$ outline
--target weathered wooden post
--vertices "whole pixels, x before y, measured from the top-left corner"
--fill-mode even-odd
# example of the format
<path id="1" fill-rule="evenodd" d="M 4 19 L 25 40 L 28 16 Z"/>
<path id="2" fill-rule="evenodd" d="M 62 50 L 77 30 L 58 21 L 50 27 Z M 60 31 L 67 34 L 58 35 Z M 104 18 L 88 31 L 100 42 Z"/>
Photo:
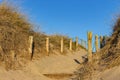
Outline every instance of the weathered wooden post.
<path id="1" fill-rule="evenodd" d="M 98 35 L 96 35 L 95 38 L 95 44 L 96 52 L 100 51 L 99 50 L 98 38 Z"/>
<path id="2" fill-rule="evenodd" d="M 78 37 L 76 37 L 76 51 L 78 48 Z"/>
<path id="3" fill-rule="evenodd" d="M 11 50 L 10 52 L 12 61 L 16 60 L 15 59 L 15 54 L 14 50 Z"/>
<path id="4" fill-rule="evenodd" d="M 69 46 L 69 50 L 72 51 L 72 37 L 70 40 Z"/>
<path id="5" fill-rule="evenodd" d="M 49 37 L 47 37 L 46 40 L 46 47 L 47 57 L 49 54 Z"/>
<path id="6" fill-rule="evenodd" d="M 64 41 L 62 37 L 61 39 L 61 53 L 63 53 L 64 46 L 64 42 L 62 41 Z"/>
<path id="7" fill-rule="evenodd" d="M 104 47 L 102 45 L 103 40 L 103 36 L 100 36 L 100 48 Z"/>
<path id="8" fill-rule="evenodd" d="M 4 55 L 2 47 L 0 45 L 0 55 L 3 57 L 1 57 L 4 61 Z"/>
<path id="9" fill-rule="evenodd" d="M 92 60 L 92 32 L 88 32 L 88 62 L 91 62 Z"/>
<path id="10" fill-rule="evenodd" d="M 29 49 L 29 55 L 31 60 L 31 56 L 33 55 L 33 36 L 29 36 L 29 47 L 28 51 Z"/>

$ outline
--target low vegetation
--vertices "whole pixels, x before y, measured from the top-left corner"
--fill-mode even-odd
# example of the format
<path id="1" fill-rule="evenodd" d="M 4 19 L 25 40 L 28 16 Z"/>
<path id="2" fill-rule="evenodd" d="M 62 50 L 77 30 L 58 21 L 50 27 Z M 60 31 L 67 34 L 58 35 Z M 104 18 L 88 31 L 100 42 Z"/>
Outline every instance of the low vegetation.
<path id="1" fill-rule="evenodd" d="M 77 71 L 75 72 L 76 74 L 76 78 L 73 80 L 92 80 L 95 78 L 93 77 L 95 73 L 96 75 L 97 73 L 98 72 L 103 71 L 107 69 L 114 68 L 112 67 L 119 66 L 120 64 L 120 18 L 118 18 L 113 28 L 113 32 L 110 38 L 107 39 L 107 42 L 105 46 L 98 52 L 94 54 L 93 53 L 93 57 L 92 62 L 83 63 L 81 68 Z"/>
<path id="2" fill-rule="evenodd" d="M 17 69 L 21 66 L 24 66 L 30 59 L 28 51 L 29 44 L 28 39 L 29 41 L 29 36 L 33 36 L 34 38 L 34 54 L 33 59 L 36 59 L 42 57 L 46 55 L 45 42 L 46 44 L 46 37 L 49 37 L 50 39 L 50 53 L 48 54 L 59 54 L 60 52 L 60 42 L 61 38 L 64 38 L 64 53 L 67 53 L 69 48 L 69 42 L 70 38 L 66 36 L 58 35 L 47 35 L 40 32 L 36 32 L 34 31 L 34 27 L 30 21 L 29 23 L 29 21 L 24 14 L 23 14 L 15 8 L 5 3 L 1 3 L 3 4 L 0 4 L 0 65 L 2 65 L 6 67 L 6 69 Z M 14 61 L 11 59 L 11 55 L 14 53 L 15 60 Z M 75 46 L 75 42 L 73 42 L 74 47 Z M 79 47 L 80 48 L 81 48 L 80 44 Z M 72 49 L 75 50 L 75 49 L 76 48 Z"/>

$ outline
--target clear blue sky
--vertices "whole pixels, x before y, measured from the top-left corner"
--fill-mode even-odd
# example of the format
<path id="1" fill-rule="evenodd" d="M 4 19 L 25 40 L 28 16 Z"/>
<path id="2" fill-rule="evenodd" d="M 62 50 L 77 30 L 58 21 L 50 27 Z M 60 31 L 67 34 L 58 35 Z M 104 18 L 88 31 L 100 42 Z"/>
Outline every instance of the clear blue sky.
<path id="1" fill-rule="evenodd" d="M 88 31 L 92 31 L 95 36 L 95 34 L 102 35 L 109 35 L 111 32 L 112 27 L 116 14 L 117 16 L 120 12 L 120 0 L 23 0 L 22 3 L 22 7 L 28 14 L 29 12 L 30 19 L 36 24 L 40 26 L 40 30 L 48 34 L 52 34 L 57 33 L 70 36 L 70 37 L 74 37 L 78 36 L 79 38 L 86 39 L 87 30 Z"/>

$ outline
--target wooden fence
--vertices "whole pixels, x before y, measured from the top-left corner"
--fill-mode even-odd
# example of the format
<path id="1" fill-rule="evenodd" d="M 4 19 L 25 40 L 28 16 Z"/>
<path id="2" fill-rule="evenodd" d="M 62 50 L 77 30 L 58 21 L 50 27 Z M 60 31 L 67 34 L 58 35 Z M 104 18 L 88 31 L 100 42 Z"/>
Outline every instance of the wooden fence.
<path id="1" fill-rule="evenodd" d="M 104 47 L 106 43 L 105 44 L 106 41 L 107 40 L 102 37 L 104 36 L 100 36 L 100 37 L 97 35 L 95 35 L 95 40 L 93 41 L 95 41 L 93 45 L 92 44 L 92 40 L 93 36 L 92 32 L 88 32 L 87 34 L 88 40 L 88 61 L 91 62 L 92 61 L 93 49 L 92 51 L 94 45 L 95 47 L 95 52 L 99 52 L 100 49 Z"/>
<path id="2" fill-rule="evenodd" d="M 79 39 L 77 36 L 74 41 L 73 40 L 72 38 L 69 39 L 68 46 L 69 44 L 68 50 L 72 51 L 77 50 L 78 50 L 79 46 L 80 45 L 85 48 L 86 48 L 87 43 L 86 45 L 86 43 L 87 42 L 81 39 L 79 41 Z M 34 50 L 33 48 L 33 43 L 34 45 L 33 41 L 34 43 L 33 39 L 34 37 L 33 36 L 29 36 L 29 41 L 28 39 L 29 45 L 28 49 L 29 51 L 29 55 L 30 57 L 32 53 L 33 56 L 33 51 L 34 53 L 33 49 Z M 50 52 L 50 45 L 51 41 L 50 43 L 50 37 L 46 37 L 45 41 L 46 39 L 45 43 L 46 47 L 45 45 L 46 51 L 46 55 L 48 56 Z M 64 48 L 65 43 L 64 45 L 64 43 L 65 41 L 63 37 L 61 37 L 60 44 L 60 52 L 63 53 L 65 49 Z M 73 46 L 73 41 L 74 43 L 76 45 Z"/>
<path id="3" fill-rule="evenodd" d="M 75 42 L 75 46 L 74 46 L 76 51 L 77 49 L 78 51 L 78 46 L 80 45 L 86 49 L 87 51 L 88 49 L 88 61 L 91 62 L 92 60 L 93 51 L 92 48 L 93 47 L 92 43 L 92 39 L 93 35 L 92 32 L 88 32 L 87 35 L 87 40 L 88 38 L 87 42 L 82 39 L 79 39 L 77 36 L 74 41 Z M 98 35 L 95 35 L 95 41 L 94 39 L 95 43 L 94 41 L 95 45 L 95 50 L 96 48 L 95 52 L 98 52 L 100 48 L 99 46 L 102 44 L 102 36 L 100 37 L 100 41 Z M 29 39 L 29 45 L 28 49 L 29 51 L 29 55 L 33 54 L 33 36 L 30 36 Z M 48 37 L 46 37 L 46 44 L 45 42 L 46 48 L 46 54 L 48 57 L 50 50 L 50 38 Z M 65 41 L 63 37 L 61 37 L 60 44 L 60 52 L 63 53 L 64 51 L 64 41 Z M 68 43 L 69 47 L 68 49 L 71 51 L 73 51 L 73 39 L 71 39 L 73 38 L 69 39 L 69 45 Z M 14 52 L 12 52 L 12 57 L 14 54 Z"/>

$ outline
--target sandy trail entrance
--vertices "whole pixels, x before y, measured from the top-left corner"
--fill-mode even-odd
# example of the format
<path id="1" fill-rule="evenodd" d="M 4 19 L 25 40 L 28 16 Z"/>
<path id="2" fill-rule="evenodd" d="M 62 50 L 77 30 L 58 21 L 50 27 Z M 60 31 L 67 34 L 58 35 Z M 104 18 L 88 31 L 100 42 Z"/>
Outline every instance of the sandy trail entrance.
<path id="1" fill-rule="evenodd" d="M 66 55 L 53 55 L 47 56 L 41 59 L 37 60 L 35 60 L 31 62 L 28 64 L 27 65 L 23 70 L 9 71 L 5 71 L 2 67 L 0 70 L 0 80 L 66 80 L 70 77 L 71 77 L 74 72 L 80 65 L 79 63 L 80 62 L 82 62 L 82 58 L 81 57 L 85 55 L 86 55 L 86 51 L 82 50 L 80 51 L 79 51 L 75 53 L 70 53 Z M 79 61 L 79 62 L 76 62 L 76 60 Z"/>

